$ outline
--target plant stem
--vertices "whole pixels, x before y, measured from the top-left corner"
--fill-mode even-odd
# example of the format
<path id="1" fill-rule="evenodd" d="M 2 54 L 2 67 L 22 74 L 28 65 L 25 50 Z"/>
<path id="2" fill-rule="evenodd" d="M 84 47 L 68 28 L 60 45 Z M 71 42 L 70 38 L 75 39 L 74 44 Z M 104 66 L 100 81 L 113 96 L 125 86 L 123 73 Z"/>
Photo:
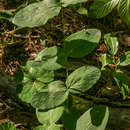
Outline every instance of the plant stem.
<path id="1" fill-rule="evenodd" d="M 82 94 L 83 95 L 79 97 L 79 96 L 72 95 L 74 96 L 72 97 L 77 97 L 82 100 L 88 102 L 87 100 L 91 101 L 98 104 L 101 103 L 102 104 L 106 104 L 110 106 L 119 107 L 125 107 L 130 108 L 130 104 L 128 103 L 127 105 L 125 102 L 113 101 L 109 100 L 111 99 L 105 98 L 101 98 L 89 95 L 85 94 L 86 95 Z"/>

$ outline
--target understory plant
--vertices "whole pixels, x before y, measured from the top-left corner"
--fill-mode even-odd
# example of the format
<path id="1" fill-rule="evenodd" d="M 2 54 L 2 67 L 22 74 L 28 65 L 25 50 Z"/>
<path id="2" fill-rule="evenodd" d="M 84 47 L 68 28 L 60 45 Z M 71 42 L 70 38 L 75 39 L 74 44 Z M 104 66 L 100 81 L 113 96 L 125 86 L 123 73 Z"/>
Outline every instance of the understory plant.
<path id="1" fill-rule="evenodd" d="M 73 58 L 77 59 L 86 56 L 96 49 L 101 37 L 101 32 L 97 29 L 85 29 L 71 35 L 66 38 L 65 36 L 61 47 L 55 46 L 51 47 L 47 47 L 38 54 L 35 59 L 21 65 L 20 69 L 16 72 L 15 76 L 15 80 L 17 83 L 17 89 L 18 97 L 23 101 L 32 105 L 36 110 L 36 115 L 41 125 L 37 126 L 34 130 L 58 130 L 62 129 L 71 130 L 105 130 L 109 115 L 109 111 L 107 106 L 103 105 L 95 106 L 89 109 L 82 115 L 72 109 L 73 101 L 73 96 L 79 96 L 84 93 L 84 94 L 95 85 L 98 81 L 101 75 L 101 71 L 104 71 L 107 65 L 114 64 L 114 70 L 112 69 L 113 77 L 115 81 L 120 88 L 123 95 L 124 100 L 129 90 L 128 79 L 126 75 L 121 71 L 119 69 L 120 66 L 125 66 L 130 64 L 130 51 L 127 52 L 117 60 L 114 57 L 118 50 L 118 43 L 117 38 L 110 34 L 106 34 L 104 39 L 110 53 L 102 55 L 102 68 L 100 69 L 94 66 L 89 65 L 85 64 L 83 66 L 79 66 L 70 70 L 71 66 L 69 62 L 69 58 Z M 36 0 L 37 2 L 28 5 L 26 4 L 15 12 L 15 14 L 9 14 L 9 12 L 2 12 L 9 16 L 10 16 L 8 20 L 20 28 L 27 27 L 32 28 L 41 26 L 46 24 L 48 20 L 53 18 L 61 12 L 63 30 L 64 32 L 64 8 L 75 4 L 87 2 L 89 0 Z M 90 8 L 89 16 L 93 16 L 97 18 L 105 17 L 118 3 L 118 10 L 121 16 L 127 23 L 129 26 L 130 16 L 129 11 L 130 5 L 129 0 L 95 0 L 93 4 Z M 59 71 L 61 75 L 66 75 L 62 78 L 57 76 Z M 8 125 L 8 127 L 14 127 L 10 124 L 4 124 L 5 128 Z M 16 40 L 12 38 L 13 44 Z"/>
<path id="2" fill-rule="evenodd" d="M 106 54 L 106 53 L 101 56 L 102 62 L 102 66 L 101 70 L 105 70 L 105 67 L 109 65 L 110 66 L 111 66 L 112 63 L 114 67 L 111 67 L 112 69 L 111 68 L 113 78 L 115 81 L 117 85 L 121 90 L 123 97 L 123 99 L 126 99 L 127 94 L 128 96 L 129 90 L 129 79 L 127 75 L 122 71 L 120 69 L 121 67 L 130 65 L 130 51 L 126 51 L 122 56 L 117 59 L 116 60 L 115 56 L 118 50 L 119 45 L 118 40 L 115 36 L 111 36 L 113 35 L 109 33 L 104 36 L 105 43 L 108 49 L 108 52 L 110 53 Z"/>
<path id="3" fill-rule="evenodd" d="M 37 55 L 34 60 L 29 61 L 24 65 L 22 65 L 20 70 L 15 74 L 15 79 L 17 82 L 17 90 L 19 98 L 23 101 L 31 104 L 36 110 L 36 114 L 39 121 L 42 125 L 36 127 L 34 130 L 59 130 L 64 127 L 68 130 L 85 130 L 83 129 L 92 130 L 104 130 L 106 126 L 108 120 L 109 114 L 108 107 L 103 105 L 93 107 L 88 110 L 81 116 L 77 116 L 74 118 L 75 115 L 72 110 L 72 99 L 73 95 L 79 95 L 85 92 L 94 86 L 99 79 L 101 75 L 101 71 L 97 67 L 86 65 L 77 68 L 72 72 L 70 72 L 68 59 L 69 57 L 74 58 L 80 58 L 89 54 L 95 49 L 98 44 L 101 37 L 101 32 L 97 29 L 86 29 L 88 30 L 83 30 L 75 33 L 66 38 L 65 39 L 62 47 L 53 46 L 53 47 L 46 48 Z M 56 76 L 58 70 L 60 71 L 64 68 L 63 74 L 65 73 L 67 79 L 58 79 L 54 76 Z M 65 122 L 68 114 L 69 122 L 73 121 L 73 126 Z M 64 125 L 58 124 L 59 118 Z"/>

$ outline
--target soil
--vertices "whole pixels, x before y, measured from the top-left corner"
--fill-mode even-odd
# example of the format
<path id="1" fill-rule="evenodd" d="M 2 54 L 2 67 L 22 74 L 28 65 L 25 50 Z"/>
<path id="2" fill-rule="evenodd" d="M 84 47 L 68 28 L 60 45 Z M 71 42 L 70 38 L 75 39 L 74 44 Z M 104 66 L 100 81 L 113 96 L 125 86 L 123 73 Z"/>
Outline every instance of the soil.
<path id="1" fill-rule="evenodd" d="M 120 44 L 118 52 L 114 59 L 118 59 L 122 55 L 130 49 L 130 30 L 127 26 L 120 18 L 117 13 L 116 9 L 106 17 L 98 20 L 94 19 L 89 19 L 85 16 L 82 16 L 77 13 L 71 8 L 65 8 L 64 11 L 64 16 L 65 28 L 63 33 L 61 18 L 61 14 L 48 22 L 47 24 L 41 27 L 33 29 L 22 29 L 19 31 L 14 32 L 14 25 L 7 21 L 0 19 L 0 42 L 11 42 L 13 36 L 16 40 L 16 44 L 0 45 L 0 69 L 12 76 L 18 69 L 20 65 L 28 60 L 32 60 L 41 50 L 45 48 L 40 41 L 40 36 L 41 34 L 45 37 L 47 45 L 45 46 L 52 46 L 56 45 L 58 46 L 62 46 L 62 42 L 64 38 L 75 32 L 79 31 L 83 29 L 94 28 L 99 28 L 102 32 L 102 38 L 98 47 L 89 55 L 78 61 L 81 63 L 84 59 L 86 64 L 97 66 L 101 69 L 101 55 L 109 51 L 104 43 L 103 37 L 105 33 L 111 33 L 116 36 L 117 36 Z M 34 110 L 30 106 L 21 104 L 12 97 L 8 96 L 6 93 L 1 91 L 0 94 L 0 122 L 12 122 L 16 125 L 19 130 L 28 130 L 39 124 L 36 118 Z M 122 99 L 121 93 L 119 89 L 115 84 L 111 76 L 110 70 L 111 66 L 107 68 L 106 72 L 103 72 L 100 81 L 96 85 L 94 90 L 90 90 L 87 94 L 92 96 L 96 96 L 96 98 L 102 98 L 109 99 L 108 102 L 98 102 L 103 104 L 114 105 L 110 102 L 114 101 L 118 107 L 122 107 L 123 102 Z M 6 9 L 10 11 L 14 12 L 18 6 L 22 3 L 14 1 L 8 1 L 0 1 L 0 10 Z M 130 66 L 126 67 L 121 68 L 130 78 Z M 130 106 L 129 102 L 130 97 L 128 96 L 125 102 L 128 106 L 123 106 L 129 108 Z M 89 3 L 82 6 L 88 7 L 90 3 Z M 120 130 L 115 128 L 111 128 L 111 130 Z M 117 102 L 121 102 L 119 106 L 117 104 Z M 74 59 L 70 59 L 70 61 L 75 61 Z M 128 130 L 127 126 L 124 130 Z M 115 85 L 115 88 L 110 87 Z M 93 100 L 90 97 L 89 100 Z M 82 98 L 87 98 L 83 96 Z M 125 108 L 125 109 L 127 113 L 127 109 Z"/>

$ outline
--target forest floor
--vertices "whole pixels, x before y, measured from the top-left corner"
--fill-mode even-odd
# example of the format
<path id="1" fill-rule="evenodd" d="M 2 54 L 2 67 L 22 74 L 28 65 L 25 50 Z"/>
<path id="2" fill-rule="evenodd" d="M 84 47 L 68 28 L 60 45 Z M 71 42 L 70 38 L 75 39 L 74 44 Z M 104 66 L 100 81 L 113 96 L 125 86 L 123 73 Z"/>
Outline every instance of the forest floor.
<path id="1" fill-rule="evenodd" d="M 98 19 L 89 19 L 85 16 L 80 15 L 70 8 L 66 8 L 64 11 L 64 19 L 65 25 L 63 33 L 61 19 L 61 14 L 48 22 L 47 24 L 42 27 L 31 29 L 26 28 L 19 31 L 14 32 L 14 26 L 9 22 L 0 19 L 0 42 L 6 42 L 10 43 L 12 38 L 15 38 L 16 42 L 17 43 L 5 45 L 0 45 L 0 69 L 6 72 L 12 76 L 18 69 L 22 62 L 26 62 L 28 60 L 32 60 L 41 50 L 45 48 L 40 41 L 40 35 L 42 34 L 46 40 L 47 46 L 52 46 L 56 45 L 61 47 L 62 45 L 63 38 L 68 36 L 71 34 L 84 29 L 92 28 L 96 28 L 100 29 L 102 33 L 102 37 L 98 46 L 91 54 L 85 57 L 86 61 L 86 64 L 97 66 L 101 69 L 101 55 L 104 53 L 109 52 L 104 42 L 103 37 L 105 33 L 111 33 L 118 38 L 119 42 L 119 47 L 118 52 L 115 58 L 117 58 L 124 54 L 124 53 L 130 49 L 130 30 L 127 26 L 120 18 L 115 10 L 107 16 L 105 18 L 97 20 Z M 21 106 L 8 96 L 7 97 L 6 93 L 0 92 L 0 122 L 8 122 L 6 121 L 12 122 L 16 125 L 19 130 L 28 130 L 37 125 L 38 122 L 35 116 L 35 113 L 33 109 L 28 110 L 25 106 Z M 120 107 L 123 103 L 121 94 L 118 88 L 112 88 L 109 90 L 105 88 L 112 86 L 116 86 L 109 72 L 109 66 L 107 72 L 103 72 L 102 77 L 96 86 L 95 91 L 91 90 L 87 93 L 90 95 L 89 99 L 92 100 L 95 94 L 98 102 L 98 98 L 104 98 L 109 100 L 107 102 L 101 101 L 106 104 L 113 105 L 109 102 L 122 102 L 114 104 Z M 0 10 L 6 9 L 11 11 L 15 11 L 20 4 L 19 2 L 14 3 L 14 1 L 4 1 L 0 6 Z M 130 66 L 124 68 L 120 68 L 130 77 Z M 129 100 L 129 95 L 124 103 L 129 105 L 130 101 Z M 114 128 L 110 130 L 119 130 Z M 89 6 L 86 3 L 85 7 Z M 72 60 L 74 59 L 69 59 Z"/>

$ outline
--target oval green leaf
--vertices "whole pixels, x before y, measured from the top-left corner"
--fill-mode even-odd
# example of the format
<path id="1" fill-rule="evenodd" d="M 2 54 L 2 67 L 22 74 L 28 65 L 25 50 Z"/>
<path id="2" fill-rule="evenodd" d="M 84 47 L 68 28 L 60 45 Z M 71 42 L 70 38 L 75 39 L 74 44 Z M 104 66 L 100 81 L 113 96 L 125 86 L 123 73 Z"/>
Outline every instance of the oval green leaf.
<path id="1" fill-rule="evenodd" d="M 104 54 L 101 56 L 102 62 L 102 66 L 101 70 L 105 70 L 105 68 L 104 67 L 110 64 L 114 63 L 114 59 L 110 57 L 106 54 Z"/>
<path id="2" fill-rule="evenodd" d="M 66 83 L 67 87 L 71 90 L 69 91 L 73 93 L 78 93 L 87 91 L 89 89 L 99 80 L 101 73 L 99 69 L 93 66 L 83 66 L 77 69 L 69 75 L 66 81 Z"/>
<path id="3" fill-rule="evenodd" d="M 69 111 L 65 111 L 62 116 L 61 119 L 62 123 L 64 124 L 65 130 L 75 130 L 76 129 L 76 125 L 77 121 L 81 114 L 81 113 L 73 108 L 74 109 L 69 109 Z"/>
<path id="4" fill-rule="evenodd" d="M 94 0 L 93 4 L 90 6 L 89 12 L 88 16 L 89 14 L 89 17 L 96 18 L 101 18 L 109 14 L 114 8 L 117 4 L 118 4 L 119 0 Z"/>
<path id="5" fill-rule="evenodd" d="M 38 119 L 40 123 L 45 124 L 43 123 L 47 124 L 50 124 L 55 123 L 59 120 L 62 115 L 64 111 L 64 106 L 60 106 L 52 109 L 46 110 L 44 110 L 36 109 L 36 114 Z"/>
<path id="6" fill-rule="evenodd" d="M 25 102 L 30 103 L 33 97 L 36 93 L 41 87 L 45 86 L 45 84 L 41 82 L 37 81 L 34 81 L 30 79 L 31 78 L 27 76 L 29 75 L 24 75 L 24 78 L 21 84 L 18 84 L 16 90 L 20 99 Z"/>
<path id="7" fill-rule="evenodd" d="M 100 30 L 96 29 L 86 29 L 88 30 L 83 30 L 78 32 L 71 35 L 65 39 L 63 47 L 64 47 L 64 50 L 67 56 L 74 58 L 77 58 L 82 57 L 89 54 L 90 53 L 96 48 L 98 44 L 101 37 L 101 33 Z"/>
<path id="8" fill-rule="evenodd" d="M 130 28 L 130 1 L 128 0 L 120 0 L 118 6 L 118 11 L 121 17 L 128 25 Z"/>
<path id="9" fill-rule="evenodd" d="M 66 58 L 67 58 L 64 53 L 62 49 L 63 48 L 56 47 L 58 46 L 52 46 L 54 47 L 46 48 L 37 55 L 35 59 L 35 62 L 44 69 L 49 70 L 56 70 L 62 68 L 66 63 Z"/>
<path id="10" fill-rule="evenodd" d="M 28 75 L 29 75 L 30 79 L 31 79 L 43 82 L 43 83 L 47 83 L 53 81 L 54 79 L 54 71 L 48 70 L 43 68 L 45 67 L 41 66 L 42 65 L 38 63 L 40 62 L 30 61 L 28 61 L 25 67 L 25 70 Z"/>
<path id="11" fill-rule="evenodd" d="M 25 27 L 31 27 L 29 28 L 41 26 L 45 24 L 46 24 L 47 21 L 55 16 L 57 16 L 59 13 L 61 9 L 60 4 L 57 0 L 43 0 L 45 1 L 38 2 L 31 4 L 17 12 L 13 19 L 12 18 L 12 22 L 18 26 Z"/>
<path id="12" fill-rule="evenodd" d="M 104 106 L 97 106 L 95 107 L 94 107 L 90 109 L 86 112 L 78 119 L 77 123 L 76 130 L 105 130 L 108 120 L 109 116 L 109 112 L 108 107 Z"/>
<path id="13" fill-rule="evenodd" d="M 66 88 L 64 82 L 60 81 L 53 81 L 55 82 L 51 82 L 47 87 L 44 87 L 34 95 L 31 103 L 34 108 L 42 109 L 43 110 L 52 109 L 64 103 L 65 101 L 66 100 L 67 100 L 69 92 Z"/>
<path id="14" fill-rule="evenodd" d="M 108 33 L 108 35 L 107 33 L 104 37 L 105 43 L 107 46 L 109 50 L 109 53 L 113 55 L 113 56 L 117 53 L 118 49 L 118 45 L 119 45 L 117 38 Z"/>
<path id="15" fill-rule="evenodd" d="M 126 53 L 118 59 L 117 64 L 120 66 L 125 66 L 130 65 L 130 51 L 126 51 L 128 52 L 124 52 Z"/>

